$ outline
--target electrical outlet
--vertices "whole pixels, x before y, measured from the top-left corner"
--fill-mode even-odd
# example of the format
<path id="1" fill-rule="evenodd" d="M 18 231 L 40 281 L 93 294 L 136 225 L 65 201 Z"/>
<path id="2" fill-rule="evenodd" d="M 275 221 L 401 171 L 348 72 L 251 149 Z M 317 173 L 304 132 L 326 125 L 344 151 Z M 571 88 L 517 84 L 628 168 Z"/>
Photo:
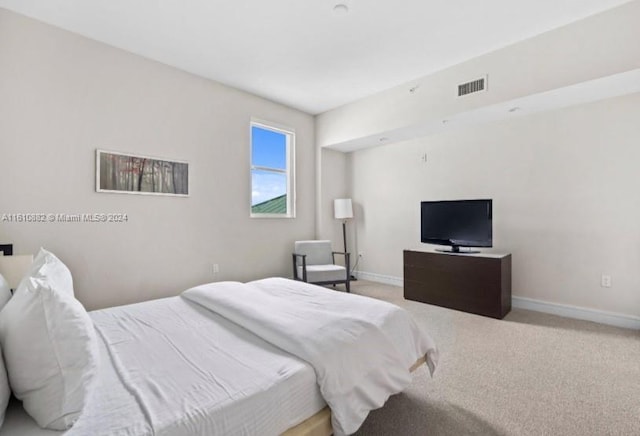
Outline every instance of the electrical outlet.
<path id="1" fill-rule="evenodd" d="M 610 275 L 605 275 L 604 273 L 601 277 L 601 287 L 610 288 L 612 285 L 612 279 Z"/>
<path id="2" fill-rule="evenodd" d="M 215 263 L 217 264 L 213 264 L 213 273 L 215 274 L 219 273 L 219 264 Z"/>

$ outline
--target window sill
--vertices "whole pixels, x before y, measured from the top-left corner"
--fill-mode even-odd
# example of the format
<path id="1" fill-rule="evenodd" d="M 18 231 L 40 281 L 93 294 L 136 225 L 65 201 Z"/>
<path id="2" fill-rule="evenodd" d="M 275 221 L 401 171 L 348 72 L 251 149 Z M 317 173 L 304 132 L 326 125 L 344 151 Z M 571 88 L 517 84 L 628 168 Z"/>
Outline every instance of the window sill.
<path id="1" fill-rule="evenodd" d="M 257 218 L 278 219 L 291 219 L 295 218 L 295 215 L 279 214 L 250 214 L 250 218 Z"/>

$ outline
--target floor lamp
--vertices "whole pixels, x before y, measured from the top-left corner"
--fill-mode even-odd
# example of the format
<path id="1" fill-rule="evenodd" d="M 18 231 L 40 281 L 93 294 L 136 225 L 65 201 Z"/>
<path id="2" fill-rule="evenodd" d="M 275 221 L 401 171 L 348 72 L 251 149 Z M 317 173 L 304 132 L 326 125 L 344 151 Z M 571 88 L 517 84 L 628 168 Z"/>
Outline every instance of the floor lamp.
<path id="1" fill-rule="evenodd" d="M 353 214 L 352 199 L 334 199 L 334 215 L 335 219 L 339 219 L 343 220 L 342 222 L 343 236 L 344 252 L 347 253 L 346 223 L 348 219 L 353 219 Z M 351 280 L 356 280 L 355 277 L 351 276 Z"/>

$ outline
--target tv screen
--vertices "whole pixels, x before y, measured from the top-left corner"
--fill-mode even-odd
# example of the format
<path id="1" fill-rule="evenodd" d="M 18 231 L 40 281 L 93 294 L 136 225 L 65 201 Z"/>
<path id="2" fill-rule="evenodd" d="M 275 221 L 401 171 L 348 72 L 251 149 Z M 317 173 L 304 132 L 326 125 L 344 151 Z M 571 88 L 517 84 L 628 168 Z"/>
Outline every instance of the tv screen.
<path id="1" fill-rule="evenodd" d="M 451 250 L 446 251 L 460 252 L 459 247 L 492 247 L 492 199 L 480 199 L 478 200 L 429 201 L 421 201 L 421 242 L 425 243 L 451 246 Z"/>

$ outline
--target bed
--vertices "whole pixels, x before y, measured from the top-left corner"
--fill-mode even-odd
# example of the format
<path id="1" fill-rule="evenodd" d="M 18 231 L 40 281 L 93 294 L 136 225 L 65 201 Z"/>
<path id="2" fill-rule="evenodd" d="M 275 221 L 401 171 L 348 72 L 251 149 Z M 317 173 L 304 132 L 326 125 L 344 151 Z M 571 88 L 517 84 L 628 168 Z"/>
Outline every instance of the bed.
<path id="1" fill-rule="evenodd" d="M 295 334 L 287 335 L 283 342 L 268 339 L 279 327 L 269 328 L 269 317 L 283 318 L 278 308 L 284 306 L 278 298 L 292 299 L 291 292 L 314 297 L 306 307 L 316 310 L 317 302 L 323 303 L 321 308 L 330 307 L 337 292 L 285 279 L 272 278 L 248 283 L 221 283 L 204 285 L 187 291 L 179 296 L 90 312 L 89 316 L 97 333 L 99 363 L 96 377 L 79 418 L 67 431 L 41 429 L 14 398 L 9 405 L 0 436 L 27 435 L 171 435 L 304 435 L 350 434 L 356 424 L 336 422 L 336 413 L 351 414 L 350 404 L 363 399 L 335 397 L 327 387 L 337 379 L 342 385 L 370 370 L 367 365 L 381 366 L 376 360 L 384 351 L 354 347 L 354 355 L 371 354 L 353 364 L 348 352 L 339 353 L 339 362 L 317 363 L 315 355 L 326 356 L 325 345 L 317 345 L 301 327 L 297 346 Z M 378 393 L 387 385 L 399 392 L 404 372 L 426 362 L 432 372 L 435 368 L 437 350 L 428 335 L 413 332 L 408 339 L 399 322 L 380 319 L 381 333 L 371 339 L 378 342 L 390 341 L 402 351 L 402 371 L 387 372 L 369 388 L 360 387 L 364 391 L 365 413 L 381 405 L 391 393 Z M 376 318 L 367 312 L 381 302 L 350 294 L 349 299 L 362 307 L 361 317 Z M 346 375 L 336 379 L 328 368 L 335 363 Z M 250 300 L 259 304 L 248 304 L 245 309 L 233 307 L 237 300 Z M 310 317 L 295 302 L 295 316 Z M 230 307 L 225 307 L 225 301 L 210 301 L 211 294 L 229 302 Z M 237 316 L 244 310 L 249 311 L 248 322 Z M 277 303 L 273 310 L 267 308 L 271 299 Z M 351 326 L 342 329 L 354 332 Z M 333 416 L 327 403 L 332 404 Z"/>

